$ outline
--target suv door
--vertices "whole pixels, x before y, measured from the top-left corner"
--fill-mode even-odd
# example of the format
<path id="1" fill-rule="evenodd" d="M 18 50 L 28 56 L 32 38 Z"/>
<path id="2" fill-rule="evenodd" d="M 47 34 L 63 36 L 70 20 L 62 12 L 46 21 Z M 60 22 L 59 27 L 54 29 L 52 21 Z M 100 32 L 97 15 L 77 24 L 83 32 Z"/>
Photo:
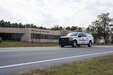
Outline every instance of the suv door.
<path id="1" fill-rule="evenodd" d="M 87 44 L 88 39 L 85 33 L 80 33 L 78 36 L 78 44 Z"/>

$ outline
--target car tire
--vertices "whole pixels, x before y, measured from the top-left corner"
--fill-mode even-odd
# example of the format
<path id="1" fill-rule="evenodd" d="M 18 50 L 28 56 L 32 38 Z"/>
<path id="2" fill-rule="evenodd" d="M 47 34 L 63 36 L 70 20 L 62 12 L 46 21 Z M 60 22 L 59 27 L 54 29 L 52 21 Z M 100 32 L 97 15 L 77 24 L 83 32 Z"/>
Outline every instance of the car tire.
<path id="1" fill-rule="evenodd" d="M 73 41 L 72 46 L 73 47 L 78 47 L 77 41 Z"/>
<path id="2" fill-rule="evenodd" d="M 92 45 L 92 41 L 89 41 L 88 46 L 89 47 L 93 46 Z"/>
<path id="3" fill-rule="evenodd" d="M 78 47 L 82 46 L 80 45 L 79 43 Z"/>

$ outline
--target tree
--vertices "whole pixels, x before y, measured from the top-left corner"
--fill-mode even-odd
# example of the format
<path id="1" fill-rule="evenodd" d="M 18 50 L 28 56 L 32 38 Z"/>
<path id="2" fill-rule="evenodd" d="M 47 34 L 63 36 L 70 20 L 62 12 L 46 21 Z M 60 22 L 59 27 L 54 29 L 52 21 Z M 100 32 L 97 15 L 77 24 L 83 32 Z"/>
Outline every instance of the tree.
<path id="1" fill-rule="evenodd" d="M 103 30 L 103 34 L 105 42 L 106 44 L 107 40 L 107 36 L 109 36 L 110 32 L 111 34 L 109 27 L 110 23 L 112 20 L 113 19 L 109 18 L 109 13 L 103 13 L 100 15 L 98 15 L 99 20 L 101 24 L 99 25 L 101 26 Z"/>
<path id="2" fill-rule="evenodd" d="M 0 20 L 0 27 L 3 27 L 5 23 L 4 20 Z"/>
<path id="3" fill-rule="evenodd" d="M 17 24 L 19 28 L 24 28 L 24 25 L 22 23 L 18 23 L 20 24 Z"/>
<path id="4" fill-rule="evenodd" d="M 32 24 L 25 24 L 25 25 L 21 23 L 10 23 L 10 21 L 8 21 L 0 20 L 0 27 L 4 27 L 17 28 L 26 28 L 24 27 L 29 28 L 38 28 L 36 25 Z M 44 27 L 43 26 L 43 28 L 44 28 Z"/>
<path id="5" fill-rule="evenodd" d="M 68 30 L 71 30 L 71 28 L 69 26 L 64 29 Z"/>
<path id="6" fill-rule="evenodd" d="M 46 27 L 45 27 L 40 26 L 37 28 L 42 29 L 48 30 L 47 29 Z"/>
<path id="7" fill-rule="evenodd" d="M 83 30 L 83 28 L 79 27 L 77 29 L 78 32 L 82 32 Z"/>
<path id="8" fill-rule="evenodd" d="M 73 31 L 77 31 L 78 26 L 77 28 L 77 26 L 72 26 L 71 29 Z"/>
<path id="9" fill-rule="evenodd" d="M 92 32 L 93 33 L 95 33 L 98 38 L 99 38 L 103 37 L 105 41 L 106 44 L 108 42 L 107 38 L 108 39 L 111 34 L 110 27 L 109 29 L 110 22 L 113 20 L 109 17 L 109 13 L 102 13 L 96 17 L 99 18 L 95 21 L 91 23 L 93 24 L 89 26 L 86 30 L 88 30 Z"/>
<path id="10" fill-rule="evenodd" d="M 69 26 L 64 29 L 73 31 L 82 32 L 83 30 L 83 28 L 82 27 L 74 26 L 69 27 Z"/>
<path id="11" fill-rule="evenodd" d="M 62 26 L 56 25 L 53 27 L 51 27 L 51 30 L 64 30 L 64 28 Z"/>

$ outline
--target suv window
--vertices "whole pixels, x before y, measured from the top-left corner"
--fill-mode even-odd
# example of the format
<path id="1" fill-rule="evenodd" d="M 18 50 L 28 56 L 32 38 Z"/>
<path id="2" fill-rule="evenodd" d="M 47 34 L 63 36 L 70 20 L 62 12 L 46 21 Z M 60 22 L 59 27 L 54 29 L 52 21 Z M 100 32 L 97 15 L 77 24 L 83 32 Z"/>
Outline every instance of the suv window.
<path id="1" fill-rule="evenodd" d="M 86 34 L 84 33 L 82 33 L 83 37 L 86 37 Z"/>
<path id="2" fill-rule="evenodd" d="M 70 33 L 66 36 L 77 36 L 79 34 L 76 32 L 71 32 L 73 33 Z"/>
<path id="3" fill-rule="evenodd" d="M 78 37 L 86 37 L 86 34 L 84 33 L 80 33 Z"/>

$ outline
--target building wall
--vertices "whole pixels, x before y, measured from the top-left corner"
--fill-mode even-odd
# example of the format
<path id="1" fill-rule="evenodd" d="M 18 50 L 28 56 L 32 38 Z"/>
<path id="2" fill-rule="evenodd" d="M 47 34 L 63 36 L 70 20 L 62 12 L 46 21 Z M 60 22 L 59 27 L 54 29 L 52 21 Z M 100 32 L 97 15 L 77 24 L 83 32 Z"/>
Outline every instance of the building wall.
<path id="1" fill-rule="evenodd" d="M 17 34 L 21 34 L 21 41 L 34 42 L 58 42 L 58 39 L 60 36 L 68 34 L 70 31 L 62 30 L 56 30 L 58 31 L 52 30 L 46 30 L 34 28 L 6 28 L 0 27 L 0 33 L 5 34 L 15 34 L 13 33 Z M 15 38 L 17 38 L 16 36 Z"/>
<path id="2" fill-rule="evenodd" d="M 31 35 L 32 33 L 31 37 L 33 36 L 34 37 L 36 38 L 30 38 L 32 39 L 29 41 L 34 42 L 58 42 L 58 38 L 63 35 L 68 35 L 66 34 L 70 32 L 69 31 L 61 30 L 56 30 L 58 31 L 54 30 L 47 30 L 39 29 L 31 28 Z M 39 36 L 40 34 L 40 38 Z M 34 36 L 33 35 L 34 33 Z M 44 37 L 46 38 L 43 38 Z"/>
<path id="3" fill-rule="evenodd" d="M 31 42 L 31 38 L 29 37 L 31 37 L 31 33 L 30 28 L 24 28 L 24 30 L 25 30 L 23 35 L 21 39 L 21 41 Z"/>
<path id="4" fill-rule="evenodd" d="M 12 40 L 10 39 L 14 40 L 18 40 L 17 41 L 22 39 L 20 39 L 22 35 L 23 37 L 25 33 L 25 29 L 23 28 L 6 28 L 0 27 L 0 37 L 2 37 L 6 36 L 5 39 L 8 38 L 8 39 L 6 40 Z M 7 37 L 11 37 L 9 38 Z"/>
<path id="5" fill-rule="evenodd" d="M 24 35 L 25 31 L 25 28 L 6 28 L 0 27 L 0 33 L 23 33 Z"/>

